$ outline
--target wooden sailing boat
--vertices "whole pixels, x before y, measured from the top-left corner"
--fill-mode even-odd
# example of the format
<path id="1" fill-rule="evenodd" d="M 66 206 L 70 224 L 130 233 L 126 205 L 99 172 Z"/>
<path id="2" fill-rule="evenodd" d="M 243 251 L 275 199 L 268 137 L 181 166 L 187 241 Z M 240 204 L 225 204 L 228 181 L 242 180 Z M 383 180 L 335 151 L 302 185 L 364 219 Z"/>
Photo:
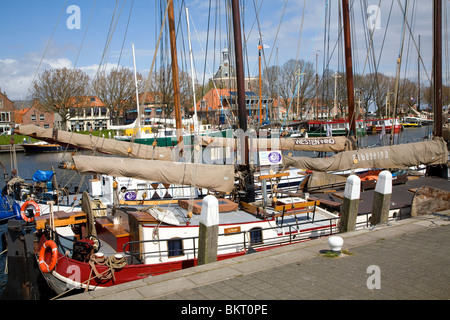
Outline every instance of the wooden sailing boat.
<path id="1" fill-rule="evenodd" d="M 82 211 L 71 214 L 55 212 L 49 216 L 36 218 L 39 241 L 38 259 L 44 276 L 57 293 L 65 292 L 68 287 L 91 290 L 114 285 L 196 265 L 197 261 L 198 236 L 202 207 L 201 199 L 182 200 L 176 205 L 171 202 L 151 207 L 136 206 L 128 210 L 116 210 L 105 216 L 96 214 L 92 209 L 89 196 L 84 193 Z M 119 176 L 133 176 L 140 179 L 163 181 L 207 188 L 219 196 L 218 202 L 220 214 L 218 260 L 245 254 L 250 250 L 260 251 L 335 232 L 338 217 L 319 207 L 317 201 L 309 201 L 297 197 L 277 198 L 275 193 L 261 206 L 250 205 L 255 199 L 254 178 L 248 155 L 248 147 L 244 150 L 243 164 L 238 165 L 239 181 L 239 197 L 245 210 L 239 208 L 239 204 L 222 197 L 235 188 L 235 168 L 232 164 L 219 166 L 149 160 L 159 156 L 147 156 L 155 151 L 170 159 L 169 154 L 160 149 L 146 149 L 134 144 L 134 149 L 125 149 L 128 155 L 141 156 L 143 160 L 122 158 L 106 163 L 87 156 L 74 156 L 75 166 L 79 172 L 90 173 L 103 172 Z M 243 97 L 243 65 L 240 33 L 238 1 L 233 0 L 234 29 L 238 70 L 239 121 L 243 132 L 248 128 Z M 173 32 L 173 4 L 168 0 L 169 23 Z M 278 175 L 259 177 L 263 186 Z M 171 31 L 171 44 L 175 46 L 174 35 Z M 248 145 L 248 138 L 243 137 L 244 145 Z M 104 150 L 109 150 L 108 140 L 105 144 Z M 174 62 L 176 50 L 172 49 Z M 79 271 L 73 275 L 74 268 Z M 46 248 L 58 248 L 53 251 Z"/>
<path id="2" fill-rule="evenodd" d="M 387 147 L 363 149 L 343 152 L 327 159 L 314 159 L 314 161 L 305 157 L 285 157 L 284 159 L 286 166 L 293 166 L 299 168 L 319 171 L 348 170 L 358 168 L 406 168 L 423 164 L 430 166 L 435 166 L 437 165 L 447 167 L 448 163 L 448 147 L 446 142 L 442 138 L 442 56 L 441 41 L 442 37 L 441 14 L 440 10 L 441 4 L 441 0 L 434 0 L 434 42 L 435 46 L 433 63 L 434 77 L 435 103 L 435 129 L 433 141 L 426 141 L 417 143 Z M 350 135 L 354 136 L 356 132 L 356 122 L 354 108 L 354 99 L 353 76 L 349 14 L 349 5 L 348 0 L 342 0 L 344 25 L 345 53 L 347 85 L 348 105 L 348 121 L 350 125 Z M 393 128 L 391 131 L 395 131 L 395 118 L 391 124 Z"/>
<path id="3" fill-rule="evenodd" d="M 40 217 L 36 222 L 39 238 L 38 258 L 44 275 L 57 293 L 73 288 L 93 290 L 176 270 L 198 264 L 196 255 L 198 226 L 201 215 L 196 215 L 194 211 L 201 212 L 202 203 L 195 199 L 181 203 L 180 207 L 176 207 L 171 203 L 155 208 L 135 207 L 127 211 L 116 210 L 110 217 L 96 216 L 92 209 L 88 195 L 83 197 L 83 211 L 72 214 L 60 213 L 56 212 L 47 217 Z M 241 204 L 247 210 L 241 210 L 226 198 L 219 198 L 222 208 L 219 230 L 221 247 L 218 256 L 218 260 L 245 254 L 253 250 L 264 250 L 298 241 L 303 241 L 311 237 L 324 236 L 334 231 L 339 217 L 319 208 L 317 201 L 306 201 L 300 198 L 290 198 L 284 199 L 273 196 L 260 206 L 254 204 L 255 194 L 253 169 L 244 151 L 243 157 L 245 161 L 236 168 L 242 177 L 239 181 Z M 238 0 L 232 1 L 238 72 L 238 92 L 243 93 L 243 81 L 239 82 L 243 73 L 240 40 Z M 226 193 L 231 186 L 230 180 L 234 180 L 234 170 L 225 166 L 227 172 L 220 186 L 210 185 L 218 181 L 207 181 L 210 172 L 203 173 L 205 187 Z M 243 130 L 247 130 L 245 103 L 243 95 L 238 93 L 239 105 L 239 122 Z M 143 152 L 140 147 L 133 150 L 128 148 L 122 151 L 126 155 L 134 154 L 146 156 L 156 150 L 150 149 Z M 199 183 L 199 174 L 183 170 L 183 179 L 195 178 L 194 186 Z M 87 172 L 93 172 L 99 169 L 82 168 L 92 158 L 76 158 L 82 162 L 76 165 Z M 132 164 L 124 159 L 122 170 L 138 170 Z M 173 171 L 172 163 L 168 163 L 169 168 L 160 175 L 164 176 Z M 249 143 L 248 137 L 241 137 L 245 146 Z M 191 168 L 198 171 L 200 165 L 195 163 Z M 273 179 L 273 175 L 269 177 L 260 177 L 260 180 Z M 55 247 L 58 250 L 46 250 L 46 242 L 51 249 Z M 86 144 L 93 143 L 90 136 Z M 153 162 L 147 162 L 153 166 L 159 166 Z M 187 163 L 178 165 L 188 167 Z M 169 7 L 173 9 L 169 0 Z"/>

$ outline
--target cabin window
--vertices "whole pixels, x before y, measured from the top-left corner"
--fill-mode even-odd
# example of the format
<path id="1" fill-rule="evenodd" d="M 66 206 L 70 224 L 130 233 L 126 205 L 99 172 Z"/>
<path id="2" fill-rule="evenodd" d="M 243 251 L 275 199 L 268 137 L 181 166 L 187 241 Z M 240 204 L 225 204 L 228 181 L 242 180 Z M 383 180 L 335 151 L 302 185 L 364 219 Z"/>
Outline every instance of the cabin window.
<path id="1" fill-rule="evenodd" d="M 263 242 L 262 233 L 262 229 L 259 227 L 255 227 L 257 228 L 254 228 L 249 231 L 250 237 L 250 245 L 262 244 Z"/>
<path id="2" fill-rule="evenodd" d="M 176 238 L 168 240 L 168 257 L 173 257 L 182 256 L 184 255 L 182 239 L 180 238 Z"/>

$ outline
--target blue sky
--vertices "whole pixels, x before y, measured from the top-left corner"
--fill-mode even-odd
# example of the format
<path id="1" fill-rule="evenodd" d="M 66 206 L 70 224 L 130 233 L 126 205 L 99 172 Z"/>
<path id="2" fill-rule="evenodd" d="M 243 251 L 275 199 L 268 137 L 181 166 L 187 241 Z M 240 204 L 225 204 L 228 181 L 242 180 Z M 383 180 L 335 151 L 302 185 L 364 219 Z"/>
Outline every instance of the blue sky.
<path id="1" fill-rule="evenodd" d="M 3 1 L 0 19 L 2 39 L 0 46 L 0 88 L 12 99 L 24 99 L 28 97 L 30 85 L 36 74 L 48 68 L 73 68 L 79 52 L 79 58 L 76 65 L 93 78 L 101 62 L 111 21 L 122 10 L 112 37 L 105 67 L 109 69 L 117 65 L 123 41 L 124 43 L 120 64 L 132 68 L 131 42 L 135 43 L 137 70 L 147 77 L 152 62 L 160 23 L 155 0 L 43 0 L 37 1 L 25 0 Z M 330 27 L 330 47 L 334 46 L 338 31 L 338 0 L 240 0 L 246 12 L 243 16 L 245 35 L 248 45 L 245 69 L 252 77 L 257 75 L 259 24 L 264 43 L 268 46 L 265 52 L 267 65 L 283 64 L 287 59 L 300 58 L 315 63 L 315 58 L 318 53 L 319 72 L 323 67 L 325 6 L 331 6 Z M 380 71 L 391 75 L 395 75 L 396 61 L 400 46 L 402 23 L 402 17 L 399 4 L 406 1 L 393 1 L 392 15 L 387 26 L 392 1 L 384 0 L 382 4 L 380 14 L 380 28 L 375 30 L 374 38 L 377 60 L 380 54 L 382 41 L 387 27 L 386 40 L 380 60 Z M 185 0 L 184 4 L 189 7 L 191 18 L 191 36 L 197 75 L 200 82 L 204 64 L 209 6 L 209 0 Z M 431 77 L 432 0 L 410 0 L 409 18 L 415 21 L 410 21 L 414 37 L 421 35 L 422 53 L 427 71 Z M 206 75 L 207 80 L 215 72 L 219 63 L 220 51 L 226 43 L 226 0 L 214 1 L 212 7 Z M 364 66 L 367 50 L 363 32 L 368 30 L 362 15 L 361 2 L 366 2 L 370 5 L 379 5 L 379 0 L 360 1 L 355 0 L 353 13 L 355 17 L 355 49 L 354 65 L 357 73 L 370 72 Z M 410 48 L 409 61 L 405 74 L 413 78 L 417 75 L 417 53 Z M 80 29 L 71 29 L 67 26 L 73 21 L 75 12 L 66 10 L 71 4 L 80 8 Z M 178 21 L 181 0 L 175 0 L 175 14 Z M 339 64 L 335 56 L 330 59 L 330 67 L 335 70 Z M 186 34 L 186 19 L 184 10 L 180 21 Z M 133 6 L 128 30 L 125 37 L 126 27 L 132 2 Z M 184 57 L 185 65 L 189 66 L 189 57 Z M 405 43 L 405 51 L 408 46 L 409 30 Z M 182 57 L 182 45 L 179 39 L 179 52 Z M 257 20 L 255 7 L 260 8 Z M 218 1 L 220 5 L 220 11 L 215 8 Z M 218 16 L 222 27 L 215 28 L 219 23 Z M 186 36 L 183 43 L 187 49 Z M 278 61 L 276 56 L 278 46 Z M 81 48 L 84 35 L 85 39 Z"/>

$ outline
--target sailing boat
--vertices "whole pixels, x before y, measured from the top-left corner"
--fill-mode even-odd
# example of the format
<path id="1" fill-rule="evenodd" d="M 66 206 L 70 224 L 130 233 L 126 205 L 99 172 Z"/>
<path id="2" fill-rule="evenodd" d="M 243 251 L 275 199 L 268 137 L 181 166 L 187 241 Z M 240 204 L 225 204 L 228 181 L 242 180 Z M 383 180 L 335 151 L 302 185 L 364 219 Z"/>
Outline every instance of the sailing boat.
<path id="1" fill-rule="evenodd" d="M 67 287 L 93 290 L 197 265 L 199 222 L 202 218 L 203 200 L 195 198 L 174 202 L 161 202 L 156 206 L 136 206 L 122 209 L 114 208 L 105 216 L 92 210 L 89 194 L 83 193 L 82 211 L 71 213 L 53 212 L 49 215 L 37 217 L 35 222 L 39 241 L 38 257 L 40 269 L 50 285 L 58 293 L 66 292 Z M 198 163 L 173 162 L 173 156 L 178 153 L 167 149 L 135 144 L 126 148 L 123 141 L 115 141 L 114 145 L 107 140 L 91 137 L 79 137 L 82 145 L 105 152 L 118 148 L 125 157 L 108 159 L 77 155 L 73 156 L 74 166 L 80 173 L 103 174 L 110 176 L 123 176 L 150 181 L 192 186 L 196 188 L 204 188 L 218 197 L 220 217 L 217 260 L 226 259 L 251 252 L 264 250 L 329 234 L 335 232 L 338 216 L 318 207 L 319 202 L 296 197 L 277 198 L 277 188 L 272 188 L 271 197 L 265 191 L 263 203 L 257 203 L 237 203 L 225 197 L 236 189 L 234 165 L 210 165 Z M 240 190 L 238 199 L 254 199 L 254 188 L 248 184 L 249 164 L 247 156 L 238 171 Z M 262 187 L 266 186 L 266 181 L 289 175 L 289 172 L 259 177 Z M 47 134 L 47 139 L 55 139 L 55 134 L 45 133 L 36 128 L 29 127 L 19 128 L 20 133 L 27 130 L 43 135 Z M 169 1 L 169 26 L 174 37 L 173 4 Z M 234 23 L 235 33 L 240 33 L 239 23 Z M 58 139 L 69 138 L 58 131 Z M 233 8 L 238 9 L 238 2 L 233 0 Z M 73 144 L 73 136 L 64 143 Z M 176 50 L 171 36 L 172 52 Z M 119 185 L 113 183 L 114 193 Z M 243 50 L 236 46 L 236 54 Z M 181 124 L 177 115 L 177 128 Z M 98 185 L 102 185 L 105 181 L 99 180 Z M 176 59 L 172 56 L 174 68 Z M 177 147 L 184 148 L 179 143 Z"/>
<path id="2" fill-rule="evenodd" d="M 434 0 L 434 56 L 433 62 L 435 99 L 435 130 L 433 140 L 416 143 L 377 148 L 361 149 L 343 152 L 326 159 L 308 159 L 304 157 L 284 157 L 285 165 L 300 168 L 324 172 L 338 170 L 353 170 L 357 168 L 403 168 L 420 165 L 448 167 L 449 161 L 448 146 L 443 137 L 442 110 L 442 56 L 441 45 L 442 37 L 440 9 L 441 0 Z M 351 132 L 356 133 L 356 128 L 354 117 L 354 99 L 351 42 L 349 24 L 349 7 L 348 0 L 343 0 L 344 35 L 345 43 L 347 86 L 349 109 L 349 120 Z M 401 127 L 396 118 L 390 120 L 390 130 L 394 131 Z M 386 129 L 385 123 L 382 128 Z"/>
<path id="3" fill-rule="evenodd" d="M 197 265 L 197 257 L 199 222 L 202 218 L 203 200 L 193 199 L 149 207 L 136 207 L 108 212 L 108 216 L 97 216 L 91 207 L 89 196 L 85 193 L 83 197 L 83 211 L 71 214 L 61 214 L 57 212 L 36 219 L 39 241 L 39 265 L 44 276 L 55 291 L 61 293 L 70 288 L 93 290 Z M 262 202 L 255 201 L 252 167 L 247 156 L 236 172 L 240 175 L 239 204 L 227 199 L 226 194 L 235 187 L 235 165 L 221 166 L 156 161 L 152 153 L 155 149 L 150 148 L 140 153 L 129 147 L 124 150 L 127 158 L 114 158 L 114 168 L 93 162 L 93 157 L 74 156 L 75 166 L 80 172 L 91 173 L 104 172 L 113 175 L 130 175 L 147 180 L 155 179 L 204 187 L 217 195 L 220 215 L 218 260 L 263 250 L 334 233 L 340 217 L 320 208 L 318 201 L 296 197 L 278 198 L 277 188 L 273 188 L 271 197 L 264 197 Z M 235 37 L 237 54 L 241 53 L 238 1 L 234 0 L 233 5 Z M 239 108 L 241 129 L 246 130 L 245 108 Z M 286 173 L 281 173 L 258 177 L 261 181 L 277 178 Z M 140 155 L 154 160 L 130 159 L 132 155 Z M 238 75 L 238 92 L 242 92 L 240 84 Z M 242 107 L 246 103 L 238 103 Z"/>

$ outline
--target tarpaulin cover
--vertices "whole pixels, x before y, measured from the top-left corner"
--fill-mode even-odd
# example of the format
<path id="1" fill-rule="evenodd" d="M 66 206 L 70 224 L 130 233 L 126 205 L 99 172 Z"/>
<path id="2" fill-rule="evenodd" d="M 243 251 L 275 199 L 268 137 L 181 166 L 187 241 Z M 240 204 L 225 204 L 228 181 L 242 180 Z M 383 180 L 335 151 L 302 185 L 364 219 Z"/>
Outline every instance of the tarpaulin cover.
<path id="1" fill-rule="evenodd" d="M 34 173 L 33 178 L 33 180 L 36 182 L 45 182 L 51 180 L 55 172 L 51 171 L 38 170 Z"/>

